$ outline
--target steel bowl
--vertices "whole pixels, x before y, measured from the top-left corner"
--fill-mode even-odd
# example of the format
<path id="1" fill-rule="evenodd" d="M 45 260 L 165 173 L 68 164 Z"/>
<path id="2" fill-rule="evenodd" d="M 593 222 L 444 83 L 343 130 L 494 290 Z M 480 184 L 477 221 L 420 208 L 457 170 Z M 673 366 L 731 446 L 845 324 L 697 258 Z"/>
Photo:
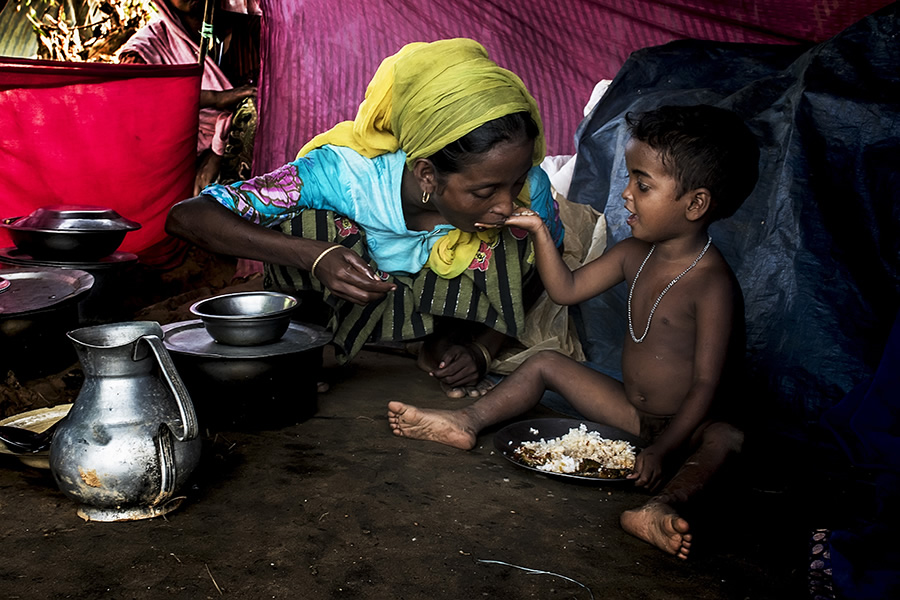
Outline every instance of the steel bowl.
<path id="1" fill-rule="evenodd" d="M 280 340 L 289 327 L 291 314 L 298 304 L 297 299 L 287 294 L 265 291 L 254 291 L 226 294 L 212 297 L 197 302 L 190 307 L 190 312 L 201 319 L 208 334 L 218 343 L 235 346 L 253 346 L 272 343 Z"/>
<path id="2" fill-rule="evenodd" d="M 0 226 L 6 228 L 13 242 L 18 249 L 36 259 L 68 261 L 94 261 L 110 255 L 121 245 L 127 232 L 141 228 L 140 224 L 120 216 L 115 210 L 101 207 L 66 205 L 59 205 L 39 208 L 26 217 L 13 217 L 0 220 Z"/>

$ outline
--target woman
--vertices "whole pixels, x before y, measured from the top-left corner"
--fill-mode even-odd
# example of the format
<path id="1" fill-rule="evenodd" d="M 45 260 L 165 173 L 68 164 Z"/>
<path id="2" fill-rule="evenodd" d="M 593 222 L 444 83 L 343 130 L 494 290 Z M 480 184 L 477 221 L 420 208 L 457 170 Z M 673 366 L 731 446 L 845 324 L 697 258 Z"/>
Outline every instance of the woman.
<path id="1" fill-rule="evenodd" d="M 547 177 L 538 166 L 545 151 L 537 105 L 518 77 L 489 60 L 483 47 L 470 39 L 410 44 L 382 62 L 368 88 L 355 121 L 342 123 L 304 145 L 297 160 L 267 175 L 228 186 L 208 186 L 201 195 L 172 207 L 166 230 L 215 252 L 267 261 L 265 286 L 293 293 L 315 291 L 329 308 L 338 361 L 348 361 L 367 341 L 423 339 L 418 365 L 436 377 L 451 397 L 479 396 L 490 386 L 483 378 L 506 337 L 514 337 L 522 328 L 533 257 L 526 232 L 477 226 L 502 224 L 515 210 L 532 209 L 543 217 L 560 246 L 563 234 Z"/>

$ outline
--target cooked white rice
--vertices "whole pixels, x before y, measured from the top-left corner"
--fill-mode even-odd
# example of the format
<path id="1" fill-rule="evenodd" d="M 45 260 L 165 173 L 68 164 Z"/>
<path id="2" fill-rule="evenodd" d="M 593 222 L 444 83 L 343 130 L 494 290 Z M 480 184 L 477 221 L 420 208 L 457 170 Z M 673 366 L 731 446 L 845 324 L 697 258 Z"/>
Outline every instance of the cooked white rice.
<path id="1" fill-rule="evenodd" d="M 520 447 L 534 452 L 535 468 L 545 471 L 563 473 L 575 473 L 580 471 L 581 464 L 584 459 L 594 460 L 606 469 L 633 469 L 635 458 L 635 448 L 628 442 L 621 440 L 612 440 L 602 437 L 598 432 L 588 431 L 586 425 L 582 424 L 577 429 L 573 428 L 565 435 L 548 440 L 542 439 L 531 442 L 523 442 Z"/>

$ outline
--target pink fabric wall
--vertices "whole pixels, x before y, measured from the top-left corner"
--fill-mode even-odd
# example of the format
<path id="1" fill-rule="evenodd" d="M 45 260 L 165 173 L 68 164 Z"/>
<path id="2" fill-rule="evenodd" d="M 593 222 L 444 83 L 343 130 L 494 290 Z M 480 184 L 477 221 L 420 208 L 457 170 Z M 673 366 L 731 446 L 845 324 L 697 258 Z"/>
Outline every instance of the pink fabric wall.
<path id="1" fill-rule="evenodd" d="M 613 78 L 631 51 L 684 38 L 737 42 L 788 43 L 824 41 L 859 19 L 890 3 L 884 0 L 835 1 L 831 0 L 756 1 L 670 0 L 666 2 L 642 0 L 454 0 L 450 2 L 428 2 L 420 0 L 261 0 L 263 16 L 263 66 L 260 94 L 260 121 L 253 168 L 256 173 L 266 172 L 291 159 L 306 141 L 340 121 L 353 118 L 370 78 L 382 58 L 397 51 L 404 43 L 463 36 L 482 42 L 496 62 L 520 75 L 539 102 L 547 131 L 548 154 L 573 154 L 573 136 L 596 81 Z"/>

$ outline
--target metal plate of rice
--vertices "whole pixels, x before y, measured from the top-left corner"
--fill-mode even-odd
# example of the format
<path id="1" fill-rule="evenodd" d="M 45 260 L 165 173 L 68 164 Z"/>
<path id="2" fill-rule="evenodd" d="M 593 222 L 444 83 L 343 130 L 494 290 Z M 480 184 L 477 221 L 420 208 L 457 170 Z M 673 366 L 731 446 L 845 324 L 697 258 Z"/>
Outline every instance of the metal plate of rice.
<path id="1" fill-rule="evenodd" d="M 631 472 L 634 458 L 641 449 L 641 443 L 639 438 L 617 428 L 582 420 L 561 418 L 545 418 L 512 423 L 494 434 L 494 446 L 504 457 L 519 467 L 550 476 L 593 482 L 607 482 L 626 481 L 626 475 Z"/>

